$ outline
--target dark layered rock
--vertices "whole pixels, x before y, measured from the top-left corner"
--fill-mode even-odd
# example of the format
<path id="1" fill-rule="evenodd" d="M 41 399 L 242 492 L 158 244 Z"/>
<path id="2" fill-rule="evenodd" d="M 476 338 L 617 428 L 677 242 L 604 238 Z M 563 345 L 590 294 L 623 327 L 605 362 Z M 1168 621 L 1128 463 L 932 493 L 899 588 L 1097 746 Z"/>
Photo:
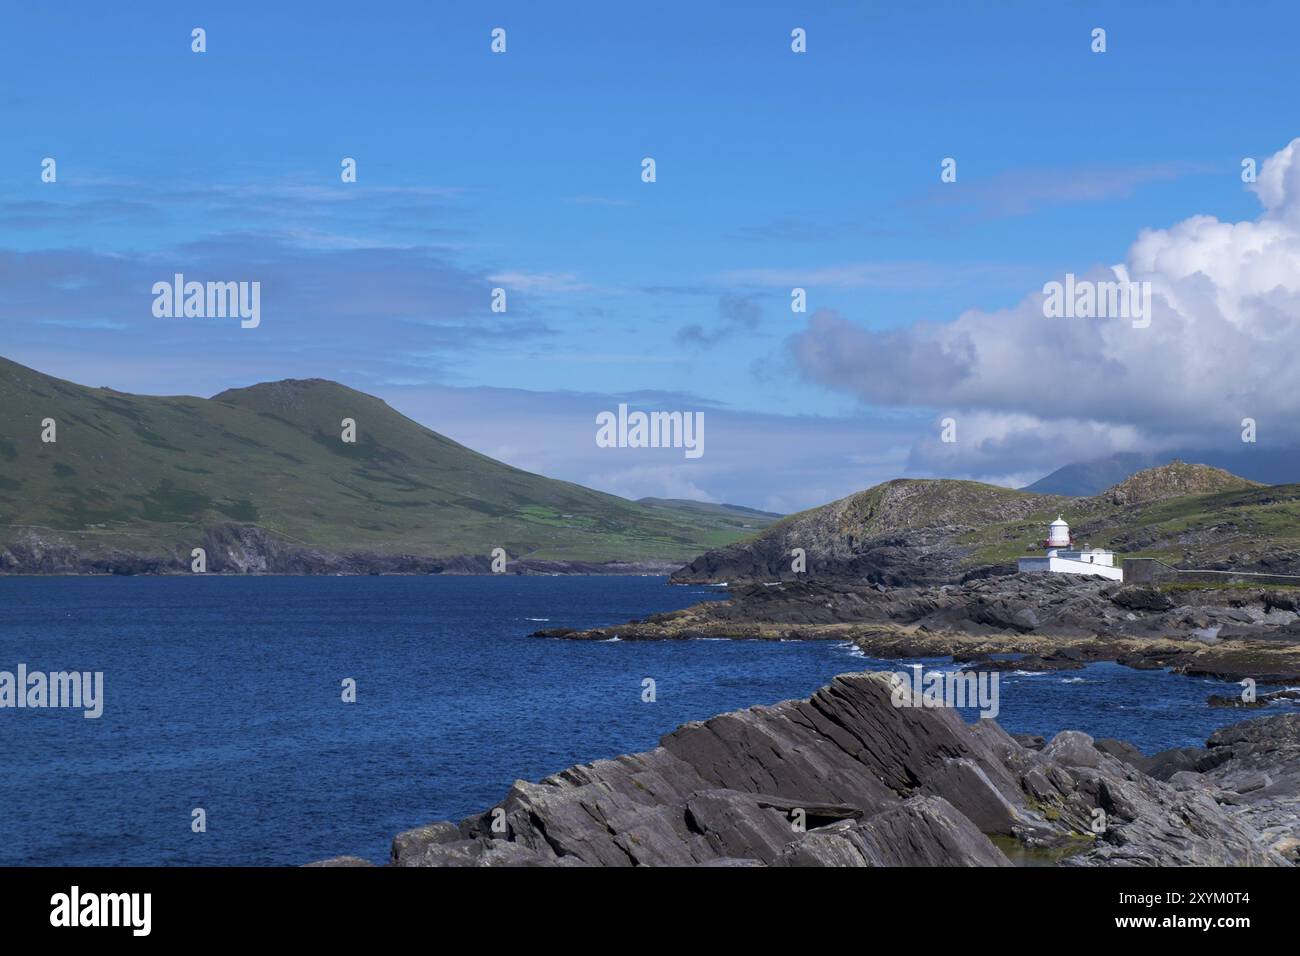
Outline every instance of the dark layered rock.
<path id="1" fill-rule="evenodd" d="M 1245 700 L 1242 696 L 1212 695 L 1206 700 L 1211 707 L 1242 708 L 1251 709 L 1268 707 L 1279 703 L 1295 701 L 1300 703 L 1300 691 L 1294 690 L 1282 690 L 1259 694 L 1250 700 Z"/>
<path id="2" fill-rule="evenodd" d="M 1111 602 L 1119 607 L 1134 611 L 1164 611 L 1174 607 L 1174 602 L 1166 594 L 1150 586 L 1130 586 L 1118 588 L 1110 597 Z"/>
<path id="3" fill-rule="evenodd" d="M 1300 863 L 1300 824 L 1297 820 L 1297 805 L 1300 801 L 1300 713 L 1238 723 L 1216 732 L 1207 740 L 1207 752 L 1215 756 L 1215 765 L 1201 772 L 1207 784 L 1221 801 L 1233 807 L 1239 816 L 1257 830 L 1272 849 L 1293 862 Z"/>
<path id="4" fill-rule="evenodd" d="M 773 865 L 784 866 L 950 866 L 958 862 L 972 866 L 1007 866 L 1010 862 L 992 843 L 985 839 L 971 821 L 957 812 L 947 801 L 936 797 L 913 797 L 897 807 L 881 812 L 861 825 L 833 824 L 812 831 L 799 841 L 786 846 Z"/>
<path id="5" fill-rule="evenodd" d="M 1300 863 L 1300 714 L 1287 714 L 1236 723 L 1212 734 L 1204 748 L 1179 748 L 1144 757 L 1139 754 L 1126 754 L 1126 761 L 1155 780 L 1166 781 L 1185 792 L 1204 794 L 1231 813 L 1236 821 L 1253 828 L 1259 835 L 1259 844 L 1293 863 Z"/>
<path id="6" fill-rule="evenodd" d="M 811 557 L 819 577 L 900 586 L 946 582 L 961 577 L 964 570 L 963 563 L 971 550 L 953 543 L 953 528 L 928 528 L 880 537 L 863 542 L 848 539 L 842 549 L 831 546 L 815 548 Z M 798 576 L 792 570 L 791 548 L 810 543 L 798 527 L 787 530 L 779 528 L 768 535 L 737 545 L 707 552 L 672 574 L 672 581 L 678 584 L 791 580 Z"/>
<path id="7" fill-rule="evenodd" d="M 400 834 L 393 842 L 391 864 L 401 866 L 637 866 L 752 865 L 785 866 L 1009 865 L 1004 849 L 1077 865 L 1287 865 L 1288 840 L 1296 834 L 1300 773 L 1300 725 L 1274 732 L 1270 719 L 1236 727 L 1212 737 L 1202 783 L 1157 779 L 1137 765 L 1149 759 L 1119 742 L 1094 743 L 1085 733 L 1064 732 L 1034 750 L 988 720 L 967 726 L 953 710 L 898 706 L 887 674 L 841 675 L 809 698 L 731 713 L 678 728 L 653 750 L 573 767 L 533 784 L 518 780 L 498 806 L 458 823 L 437 823 Z"/>
<path id="8" fill-rule="evenodd" d="M 1075 575 L 1015 574 L 936 586 L 897 588 L 815 577 L 763 584 L 742 584 L 729 588 L 727 601 L 713 601 L 623 625 L 584 631 L 549 629 L 536 632 L 541 637 L 600 640 L 616 637 L 627 641 L 722 637 L 734 639 L 855 641 L 869 656 L 887 658 L 946 656 L 987 669 L 1046 670 L 1075 669 L 1090 662 L 1113 660 L 1138 669 L 1172 669 L 1180 673 L 1277 684 L 1300 678 L 1300 618 L 1286 606 L 1288 595 L 1263 588 L 1207 588 L 1166 592 L 1146 586 L 1125 586 L 1102 579 Z"/>

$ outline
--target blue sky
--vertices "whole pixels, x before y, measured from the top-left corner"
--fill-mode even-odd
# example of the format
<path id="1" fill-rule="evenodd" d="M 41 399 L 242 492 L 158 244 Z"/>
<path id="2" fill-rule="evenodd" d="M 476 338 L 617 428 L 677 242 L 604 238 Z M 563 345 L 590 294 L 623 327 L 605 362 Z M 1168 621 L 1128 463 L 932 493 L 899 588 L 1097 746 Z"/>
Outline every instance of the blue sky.
<path id="1" fill-rule="evenodd" d="M 911 387 L 879 372 L 909 367 L 970 314 L 982 354 L 1010 354 L 995 329 L 1047 280 L 1123 262 L 1140 236 L 1203 215 L 1224 223 L 1258 221 L 1262 202 L 1239 178 L 1242 157 L 1266 161 L 1300 134 L 1293 93 L 1296 16 L 1288 4 L 1030 2 L 781 4 L 85 3 L 4 6 L 0 28 L 0 354 L 58 376 L 133 392 L 205 394 L 266 379 L 324 376 L 379 395 L 434 429 L 515 464 L 622 494 L 692 496 L 792 511 L 901 475 L 943 474 L 1009 483 L 1030 481 L 1071 457 L 1225 437 L 1237 406 L 1220 415 L 1187 404 L 1144 418 L 1140 408 L 1042 408 L 1042 365 L 1021 367 L 1020 398 L 974 385 L 991 373 L 961 366 L 970 388 Z M 657 450 L 595 448 L 594 415 L 620 401 L 707 413 L 709 447 L 701 460 Z M 194 279 L 262 281 L 263 325 L 154 318 L 150 285 L 179 271 Z M 1043 345 L 1078 350 L 1079 365 L 1123 383 L 1150 363 L 1150 347 L 1068 337 Z M 1246 361 L 1281 333 L 1228 316 Z M 951 449 L 934 446 L 940 416 L 971 425 Z M 1185 354 L 1172 392 L 1205 373 L 1201 357 Z M 1286 397 L 1242 397 L 1281 419 Z M 808 289 L 808 314 L 790 312 L 790 288 Z M 491 287 L 507 289 L 508 313 L 489 312 Z M 358 183 L 340 183 L 341 158 L 357 159 Z M 938 181 L 942 158 L 957 159 L 957 183 Z M 489 52 L 492 28 L 507 29 L 507 53 Z M 808 53 L 790 51 L 792 28 L 807 29 Z M 190 52 L 192 28 L 207 29 L 207 53 Z M 56 158 L 58 182 L 41 183 L 40 161 Z M 644 156 L 657 160 L 657 183 L 640 181 Z M 1107 52 L 1090 51 L 1092 28 L 1107 30 Z M 1225 370 L 1219 396 L 1242 394 Z M 827 360 L 827 352 L 856 358 L 848 370 Z"/>

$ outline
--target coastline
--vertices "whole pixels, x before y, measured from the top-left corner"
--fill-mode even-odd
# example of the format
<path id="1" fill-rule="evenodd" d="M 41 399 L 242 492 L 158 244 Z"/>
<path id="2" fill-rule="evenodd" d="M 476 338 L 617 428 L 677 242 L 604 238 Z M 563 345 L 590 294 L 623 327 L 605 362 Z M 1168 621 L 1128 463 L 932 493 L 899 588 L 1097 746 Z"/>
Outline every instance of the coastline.
<path id="1" fill-rule="evenodd" d="M 17 556 L 7 550 L 0 550 L 0 577 L 217 576 L 356 576 L 383 575 L 512 576 L 581 575 L 668 576 L 681 567 L 680 562 L 656 561 L 588 561 L 507 557 L 505 571 L 493 571 L 493 559 L 487 555 L 467 555 L 435 556 L 362 552 L 295 551 L 252 554 L 209 551 L 206 571 L 194 573 L 189 557 L 176 553 L 159 556 L 120 551 L 101 556 L 62 552 Z"/>
<path id="2" fill-rule="evenodd" d="M 1091 662 L 1110 661 L 1139 669 L 1166 668 L 1182 674 L 1274 684 L 1300 680 L 1300 595 L 1261 588 L 1168 592 L 1148 586 L 1119 586 L 1073 576 L 1019 575 L 977 579 L 960 585 L 891 588 L 838 581 L 779 582 L 730 588 L 727 601 L 707 602 L 619 626 L 585 630 L 554 628 L 535 631 L 532 636 L 573 640 L 675 640 L 697 638 L 744 640 L 828 640 L 853 642 L 868 656 L 883 658 L 948 657 L 971 666 L 1049 670 L 1072 669 Z M 998 661 L 994 655 L 1016 655 L 1016 661 Z"/>

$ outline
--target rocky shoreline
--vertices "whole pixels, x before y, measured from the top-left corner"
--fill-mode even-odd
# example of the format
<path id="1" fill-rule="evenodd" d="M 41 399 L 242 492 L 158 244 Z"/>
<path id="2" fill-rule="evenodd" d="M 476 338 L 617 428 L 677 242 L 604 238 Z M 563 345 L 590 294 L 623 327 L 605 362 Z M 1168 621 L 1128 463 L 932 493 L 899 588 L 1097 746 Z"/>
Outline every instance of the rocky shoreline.
<path id="1" fill-rule="evenodd" d="M 439 556 L 352 551 L 344 552 L 314 548 L 276 535 L 256 526 L 226 525 L 199 531 L 194 546 L 205 549 L 208 574 L 339 575 L 405 574 L 492 575 L 492 558 L 488 554 Z M 0 575 L 191 575 L 191 548 L 176 546 L 163 553 L 117 549 L 98 550 L 84 549 L 30 533 L 0 545 Z M 650 561 L 597 562 L 522 558 L 508 554 L 505 574 L 522 575 L 668 575 L 680 566 L 672 562 Z"/>
<path id="2" fill-rule="evenodd" d="M 783 866 L 1012 865 L 1289 866 L 1300 862 L 1300 713 L 1245 721 L 1215 732 L 1205 746 L 1145 756 L 1128 744 L 1064 730 L 1050 741 L 1009 735 L 990 719 L 968 725 L 951 709 L 895 705 L 889 674 L 842 674 L 809 698 L 739 711 L 679 727 L 653 750 L 569 768 L 534 784 L 518 780 L 497 806 L 457 823 L 439 822 L 404 832 L 393 840 L 390 864 L 397 866 Z M 312 866 L 369 865 L 356 857 L 338 857 Z"/>
<path id="3" fill-rule="evenodd" d="M 1103 659 L 1139 668 L 1169 668 L 1179 673 L 1238 681 L 1248 677 L 1262 684 L 1300 680 L 1300 590 L 1241 587 L 1216 588 L 1135 586 L 1072 575 L 1014 574 L 975 579 L 956 584 L 897 588 L 838 580 L 815 580 L 742 585 L 729 589 L 727 601 L 707 602 L 614 627 L 587 630 L 543 629 L 534 636 L 580 640 L 667 640 L 705 637 L 756 640 L 830 640 L 854 642 L 867 655 L 880 658 L 950 657 L 979 667 L 1031 670 L 1073 669 Z M 1014 661 L 999 660 L 993 656 L 1014 655 Z"/>

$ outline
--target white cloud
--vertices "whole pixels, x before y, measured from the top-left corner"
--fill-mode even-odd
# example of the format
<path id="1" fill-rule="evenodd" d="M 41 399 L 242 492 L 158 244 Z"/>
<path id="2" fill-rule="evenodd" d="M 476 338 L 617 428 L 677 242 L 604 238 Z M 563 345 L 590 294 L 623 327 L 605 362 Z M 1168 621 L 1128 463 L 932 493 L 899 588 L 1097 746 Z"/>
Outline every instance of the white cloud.
<path id="1" fill-rule="evenodd" d="M 658 465 L 641 465 L 587 475 L 581 484 L 634 500 L 643 497 L 655 497 L 692 500 L 706 502 L 715 502 L 714 498 L 698 486 L 683 466 L 671 464 Z"/>
<path id="2" fill-rule="evenodd" d="M 931 448 L 928 441 L 913 449 L 913 462 L 1007 470 L 1037 465 L 1049 467 L 1116 450 L 1166 448 L 1189 440 L 1205 445 L 1236 441 L 1243 416 L 1258 419 L 1261 434 L 1283 442 L 1300 439 L 1300 392 L 1293 386 L 1300 330 L 1300 138 L 1264 162 L 1254 189 L 1265 210 L 1254 220 L 1230 223 L 1199 214 L 1166 229 L 1142 230 L 1121 265 L 1078 270 L 1082 279 L 1150 281 L 1153 292 L 1151 324 L 1143 329 L 1124 319 L 1044 318 L 1040 291 L 999 312 L 968 311 L 951 321 L 877 333 L 829 311 L 812 315 L 807 329 L 790 340 L 792 355 L 806 377 L 874 404 L 966 410 L 967 437 L 944 449 Z"/>
<path id="3" fill-rule="evenodd" d="M 590 291 L 592 287 L 580 280 L 573 273 L 530 273 L 518 271 L 508 271 L 494 274 L 489 277 L 491 281 L 512 290 L 542 293 L 573 293 Z"/>

